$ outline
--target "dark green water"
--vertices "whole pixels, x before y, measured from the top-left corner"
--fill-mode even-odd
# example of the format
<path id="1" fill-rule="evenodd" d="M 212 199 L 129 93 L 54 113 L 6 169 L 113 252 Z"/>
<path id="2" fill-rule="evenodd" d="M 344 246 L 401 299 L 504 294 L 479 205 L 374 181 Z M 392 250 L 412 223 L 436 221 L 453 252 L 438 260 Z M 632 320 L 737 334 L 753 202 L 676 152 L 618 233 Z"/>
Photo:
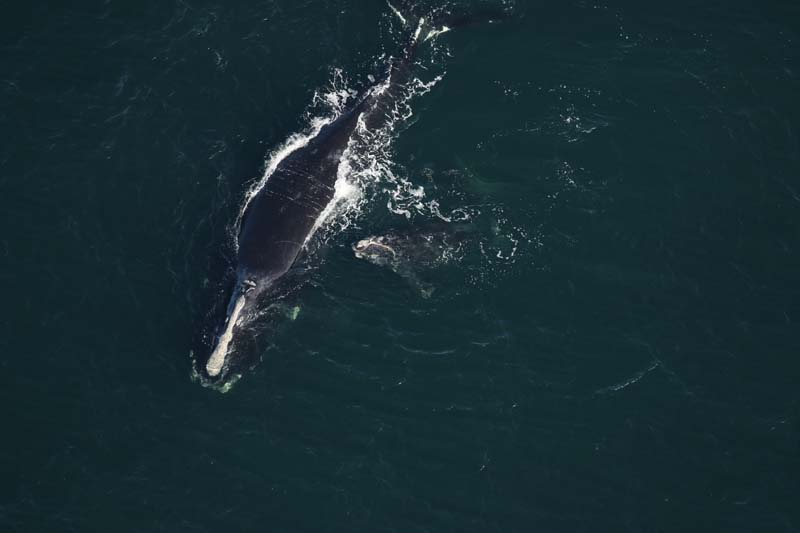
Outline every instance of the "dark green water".
<path id="1" fill-rule="evenodd" d="M 800 10 L 795 2 L 517 2 L 516 18 L 501 25 L 464 29 L 442 37 L 422 78 L 446 73 L 430 93 L 412 100 L 413 117 L 397 133 L 391 154 L 394 170 L 448 210 L 476 205 L 485 252 L 428 274 L 437 289 L 427 300 L 395 274 L 354 258 L 349 244 L 371 232 L 426 223 L 425 212 L 406 220 L 388 211 L 383 185 L 346 230 L 328 232 L 308 279 L 293 298 L 301 313 L 268 333 L 261 362 L 225 395 L 193 381 L 190 354 L 231 252 L 228 233 L 249 183 L 263 173 L 265 155 L 309 124 L 314 92 L 328 89 L 337 66 L 356 89 L 401 39 L 385 3 L 348 0 L 262 1 L 229 5 L 204 1 L 95 2 L 5 4 L 0 25 L 0 288 L 0 403 L 0 531 L 742 531 L 800 531 L 800 286 Z"/>

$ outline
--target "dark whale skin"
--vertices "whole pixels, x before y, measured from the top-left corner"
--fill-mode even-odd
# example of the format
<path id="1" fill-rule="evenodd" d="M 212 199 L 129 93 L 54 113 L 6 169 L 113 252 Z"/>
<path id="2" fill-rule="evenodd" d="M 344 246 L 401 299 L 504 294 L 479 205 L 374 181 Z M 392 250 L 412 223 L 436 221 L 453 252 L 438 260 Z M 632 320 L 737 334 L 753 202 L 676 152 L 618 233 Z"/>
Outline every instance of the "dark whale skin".
<path id="1" fill-rule="evenodd" d="M 283 159 L 261 189 L 250 201 L 244 214 L 238 241 L 237 265 L 239 277 L 276 280 L 286 273 L 293 264 L 322 213 L 333 199 L 340 160 L 367 102 L 363 102 L 323 128 L 307 144 L 291 153 Z"/>

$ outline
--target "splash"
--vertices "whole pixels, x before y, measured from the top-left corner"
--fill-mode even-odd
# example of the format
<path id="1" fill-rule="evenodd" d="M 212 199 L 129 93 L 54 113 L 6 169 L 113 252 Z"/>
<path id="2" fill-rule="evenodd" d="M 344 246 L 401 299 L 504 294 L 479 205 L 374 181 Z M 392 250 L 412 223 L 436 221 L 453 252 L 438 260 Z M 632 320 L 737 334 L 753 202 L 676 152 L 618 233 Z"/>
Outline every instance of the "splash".
<path id="1" fill-rule="evenodd" d="M 322 213 L 305 244 L 312 247 L 329 242 L 334 237 L 353 225 L 375 205 L 378 196 L 389 195 L 389 210 L 394 213 L 405 212 L 429 213 L 435 211 L 438 204 L 437 200 L 426 198 L 424 190 L 410 181 L 393 161 L 392 145 L 399 125 L 408 121 L 414 115 L 411 103 L 414 99 L 427 93 L 443 78 L 441 74 L 426 82 L 415 77 L 406 87 L 404 92 L 394 102 L 380 128 L 370 130 L 362 118 L 340 161 L 333 200 Z M 333 75 L 328 91 L 317 93 L 315 103 L 325 105 L 331 114 L 323 125 L 334 119 L 347 108 L 347 104 L 358 93 L 347 86 L 347 79 L 337 69 Z M 390 88 L 387 80 L 369 89 L 371 94 L 378 97 Z"/>
<path id="2" fill-rule="evenodd" d="M 414 115 L 413 100 L 431 91 L 443 78 L 444 73 L 433 76 L 430 80 L 413 79 L 402 98 L 395 101 L 387 120 L 380 128 L 370 131 L 362 121 L 340 160 L 335 197 L 317 221 L 315 231 L 305 244 L 312 251 L 328 243 L 369 214 L 378 214 L 381 210 L 413 222 L 418 219 L 423 225 L 432 220 L 452 224 L 472 223 L 481 228 L 471 244 L 445 250 L 442 264 L 460 265 L 467 277 L 466 282 L 474 286 L 491 284 L 509 273 L 521 256 L 542 246 L 541 237 L 535 229 L 529 229 L 514 221 L 503 206 L 494 204 L 466 204 L 463 191 L 457 184 L 450 189 L 429 188 L 420 183 L 420 177 L 412 175 L 394 161 L 392 147 L 400 125 L 409 122 Z M 345 109 L 348 99 L 356 95 L 341 72 L 335 70 L 328 91 L 317 93 L 315 101 L 324 105 L 335 115 Z M 433 182 L 433 171 L 423 170 L 424 182 Z M 379 94 L 389 88 L 384 84 L 371 89 Z"/>

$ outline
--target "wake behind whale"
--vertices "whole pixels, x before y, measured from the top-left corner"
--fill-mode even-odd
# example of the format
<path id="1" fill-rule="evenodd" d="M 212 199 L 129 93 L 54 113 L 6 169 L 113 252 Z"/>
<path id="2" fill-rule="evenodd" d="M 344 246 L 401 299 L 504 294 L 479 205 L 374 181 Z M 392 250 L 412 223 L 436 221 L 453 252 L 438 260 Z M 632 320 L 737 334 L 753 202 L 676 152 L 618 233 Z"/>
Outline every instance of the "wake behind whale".
<path id="1" fill-rule="evenodd" d="M 337 190 L 342 172 L 347 170 L 343 164 L 345 153 L 358 135 L 379 131 L 382 125 L 396 118 L 397 104 L 407 96 L 412 85 L 412 71 L 418 47 L 453 27 L 469 24 L 475 18 L 441 12 L 432 12 L 420 17 L 406 3 L 393 10 L 413 30 L 400 54 L 389 62 L 385 75 L 356 98 L 355 102 L 332 119 L 317 121 L 308 135 L 291 137 L 269 164 L 263 179 L 249 192 L 237 224 L 236 253 L 236 277 L 224 320 L 215 337 L 213 347 L 203 369 L 206 378 L 221 380 L 230 374 L 239 353 L 238 341 L 254 321 L 281 281 L 296 262 L 312 236 L 335 207 L 338 197 Z M 495 12 L 481 14 L 484 20 L 492 20 L 503 13 Z"/>

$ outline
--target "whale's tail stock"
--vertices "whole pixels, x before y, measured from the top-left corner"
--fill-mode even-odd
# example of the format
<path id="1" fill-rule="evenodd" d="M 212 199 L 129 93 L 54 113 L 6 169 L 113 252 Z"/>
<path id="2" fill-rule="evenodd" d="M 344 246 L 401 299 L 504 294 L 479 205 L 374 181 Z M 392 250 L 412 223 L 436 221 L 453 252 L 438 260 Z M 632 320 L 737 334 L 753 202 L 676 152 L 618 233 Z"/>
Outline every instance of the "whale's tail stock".
<path id="1" fill-rule="evenodd" d="M 372 104 L 372 110 L 367 113 L 365 123 L 369 129 L 376 129 L 392 114 L 394 105 L 397 101 L 402 99 L 408 83 L 413 75 L 415 61 L 420 45 L 454 29 L 481 24 L 494 23 L 512 17 L 512 7 L 485 7 L 468 12 L 445 5 L 433 8 L 424 8 L 421 1 L 403 0 L 387 0 L 388 6 L 400 21 L 409 37 L 403 46 L 401 53 L 390 62 L 385 87 L 368 95 L 361 103 L 366 107 Z"/>

